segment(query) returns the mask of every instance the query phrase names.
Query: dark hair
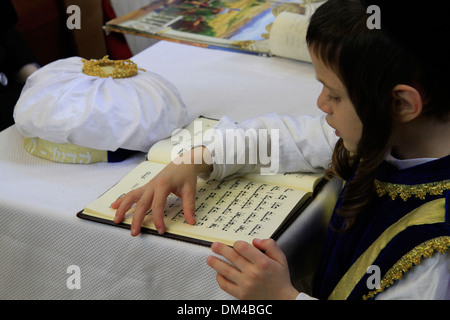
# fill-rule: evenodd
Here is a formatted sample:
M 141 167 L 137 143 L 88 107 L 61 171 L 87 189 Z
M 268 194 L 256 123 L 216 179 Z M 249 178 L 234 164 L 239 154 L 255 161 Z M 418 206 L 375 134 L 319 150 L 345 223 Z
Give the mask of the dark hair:
M 341 139 L 337 143 L 333 155 L 331 167 L 327 173 L 348 180 L 342 195 L 342 205 L 337 212 L 347 220 L 346 227 L 350 227 L 357 214 L 361 213 L 375 195 L 374 184 L 375 171 L 390 150 L 387 149 L 392 132 L 392 119 L 391 112 L 394 101 L 393 88 L 399 84 L 411 85 L 420 92 L 424 102 L 423 115 L 435 116 L 441 119 L 448 116 L 449 111 L 444 102 L 444 87 L 449 85 L 448 81 L 436 76 L 436 70 L 428 68 L 416 57 L 390 38 L 382 29 L 369 29 L 366 24 L 369 16 L 364 5 L 358 0 L 328 0 L 316 10 L 311 19 L 306 37 L 308 45 L 327 67 L 334 71 L 346 88 L 348 94 L 363 125 L 362 135 L 354 155 L 346 150 Z

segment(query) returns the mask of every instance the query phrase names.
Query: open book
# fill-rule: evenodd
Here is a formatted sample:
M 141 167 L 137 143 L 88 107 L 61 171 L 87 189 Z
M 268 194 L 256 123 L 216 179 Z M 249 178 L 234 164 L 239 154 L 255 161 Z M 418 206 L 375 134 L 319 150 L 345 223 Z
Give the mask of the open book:
M 106 31 L 121 32 L 213 48 L 219 48 L 262 55 L 274 55 L 311 62 L 305 39 L 309 18 L 318 6 L 322 4 L 325 0 L 304 0 L 300 2 L 292 2 L 264 0 L 157 0 L 144 7 L 126 15 L 107 22 L 105 26 Z
M 232 246 L 235 241 L 242 240 L 250 242 L 255 238 L 277 238 L 284 229 L 300 212 L 302 207 L 311 197 L 315 188 L 322 178 L 323 174 L 303 174 L 297 173 L 266 175 L 252 173 L 236 178 L 219 181 L 198 179 L 196 206 L 196 225 L 191 225 L 186 222 L 183 213 L 181 199 L 171 194 L 167 200 L 165 211 L 166 236 L 196 243 L 208 245 L 216 241 Z M 173 156 L 181 152 L 186 148 L 186 144 L 179 143 L 179 139 L 172 137 L 156 143 L 149 152 L 147 160 L 140 164 L 110 189 L 79 212 L 78 217 L 127 228 L 131 226 L 133 207 L 129 210 L 123 223 L 117 225 L 113 222 L 115 210 L 110 207 L 111 203 L 128 192 L 145 184 L 169 163 Z M 203 135 L 218 121 L 200 117 L 185 129 L 193 135 Z M 150 210 L 144 220 L 141 231 L 157 234 Z

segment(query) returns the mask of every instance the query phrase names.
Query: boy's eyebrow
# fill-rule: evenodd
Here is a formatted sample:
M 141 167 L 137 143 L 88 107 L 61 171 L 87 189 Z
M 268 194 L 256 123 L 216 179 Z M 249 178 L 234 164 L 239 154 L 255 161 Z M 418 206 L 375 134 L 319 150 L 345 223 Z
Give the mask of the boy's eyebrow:
M 338 90 L 337 89 L 332 87 L 325 83 L 326 82 L 321 79 L 317 77 L 315 78 L 326 87 L 329 89 L 336 91 L 340 91 Z

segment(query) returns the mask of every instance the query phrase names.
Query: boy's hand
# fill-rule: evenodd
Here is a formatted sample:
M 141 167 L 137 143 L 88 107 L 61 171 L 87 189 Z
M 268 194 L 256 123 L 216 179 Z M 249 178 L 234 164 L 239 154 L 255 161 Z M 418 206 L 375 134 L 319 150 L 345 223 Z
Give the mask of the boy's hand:
M 150 181 L 147 184 L 128 193 L 111 204 L 112 209 L 117 209 L 114 222 L 119 223 L 123 221 L 126 213 L 132 205 L 136 203 L 131 226 L 131 233 L 133 237 L 140 233 L 141 225 L 148 210 L 152 209 L 153 221 L 160 235 L 165 232 L 164 215 L 164 209 L 168 196 L 172 193 L 182 198 L 183 208 L 184 214 L 187 222 L 191 224 L 195 224 L 195 204 L 197 177 L 199 173 L 211 170 L 211 166 L 205 163 L 199 164 L 192 162 L 176 164 L 173 162 L 168 165 Z
M 208 265 L 217 271 L 217 281 L 221 289 L 239 299 L 295 299 L 299 293 L 291 284 L 286 257 L 273 239 L 261 240 L 255 239 L 252 245 L 246 242 L 240 241 L 235 242 L 233 249 L 221 243 L 214 243 L 211 248 L 213 252 L 221 255 L 229 261 L 232 265 L 221 260 L 214 256 L 209 256 L 207 260 Z

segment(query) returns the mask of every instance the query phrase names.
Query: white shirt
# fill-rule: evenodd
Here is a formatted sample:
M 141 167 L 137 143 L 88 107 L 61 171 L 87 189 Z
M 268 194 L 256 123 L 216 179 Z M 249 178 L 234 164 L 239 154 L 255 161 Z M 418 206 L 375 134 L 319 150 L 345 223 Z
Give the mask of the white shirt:
M 218 179 L 223 179 L 237 174 L 258 171 L 264 166 L 260 163 L 249 163 L 248 159 L 253 156 L 261 158 L 254 154 L 268 147 L 271 156 L 270 169 L 273 173 L 280 172 L 292 172 L 296 171 L 307 172 L 313 172 L 322 171 L 329 166 L 333 150 L 338 138 L 331 127 L 325 122 L 325 116 L 296 116 L 282 115 L 271 113 L 237 124 L 227 117 L 221 118 L 216 128 L 221 131 L 223 140 L 217 139 L 207 146 L 213 157 L 213 171 L 209 178 Z M 226 139 L 226 131 L 235 133 L 235 142 Z M 233 153 L 233 161 L 224 161 L 229 155 Z M 241 148 L 235 146 L 246 146 Z
M 308 116 L 294 116 L 271 113 L 237 124 L 227 117 L 222 118 L 216 128 L 223 133 L 221 139 L 216 139 L 211 143 L 207 145 L 213 156 L 213 170 L 209 178 L 222 179 L 243 173 L 261 170 L 264 164 L 257 162 L 249 163 L 248 159 L 265 146 L 271 152 L 267 152 L 271 159 L 269 167 L 272 172 L 290 172 L 294 171 L 313 172 L 324 170 L 329 166 L 333 150 L 338 138 L 331 127 L 325 122 L 325 115 L 316 117 Z M 402 279 L 386 289 L 374 298 L 378 299 L 414 299 L 437 300 L 450 299 L 450 255 L 437 253 L 426 259 L 406 273 Z M 386 160 L 392 163 L 401 169 L 429 161 L 434 159 L 416 159 L 400 160 L 390 156 Z M 240 133 L 232 135 L 234 145 L 227 141 L 225 131 L 229 129 Z M 300 293 L 297 297 L 298 300 L 308 299 L 316 299 L 304 293 Z M 226 162 L 227 156 L 233 161 Z M 229 153 L 233 153 L 232 158 Z M 259 159 L 264 157 L 255 157 Z

